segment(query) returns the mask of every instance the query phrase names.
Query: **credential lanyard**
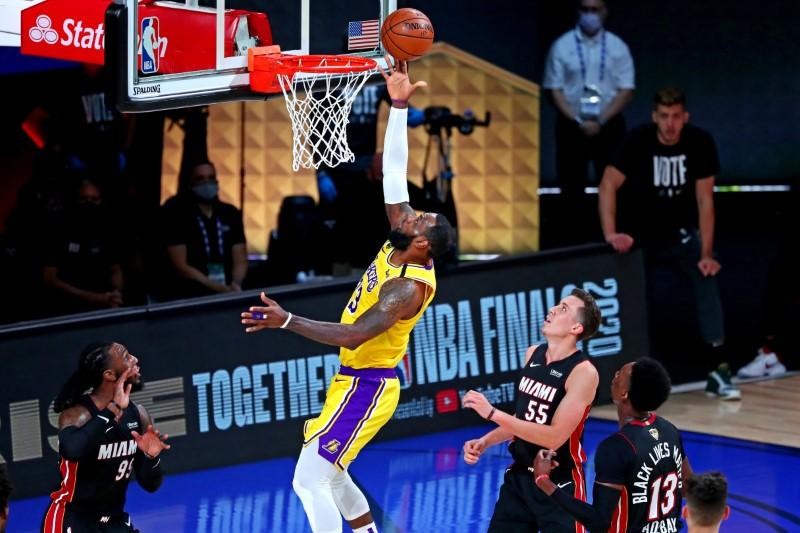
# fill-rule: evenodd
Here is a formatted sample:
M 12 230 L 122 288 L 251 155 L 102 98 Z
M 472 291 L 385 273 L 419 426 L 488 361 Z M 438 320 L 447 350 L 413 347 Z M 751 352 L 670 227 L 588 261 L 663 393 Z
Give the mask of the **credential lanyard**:
M 579 58 L 583 84 L 586 85 L 587 75 L 587 70 L 586 63 L 583 52 L 583 47 L 579 38 L 577 28 L 574 32 L 574 35 L 577 53 Z M 602 30 L 601 49 L 601 53 L 599 77 L 599 81 L 603 83 L 607 51 L 607 36 L 605 30 Z
M 216 223 L 217 233 L 217 240 L 219 256 L 221 260 L 224 258 L 224 240 L 222 226 L 219 218 L 215 214 L 214 218 Z M 204 241 L 207 259 L 211 260 L 211 249 L 210 242 L 206 228 L 200 215 L 197 215 L 196 219 L 199 225 Z

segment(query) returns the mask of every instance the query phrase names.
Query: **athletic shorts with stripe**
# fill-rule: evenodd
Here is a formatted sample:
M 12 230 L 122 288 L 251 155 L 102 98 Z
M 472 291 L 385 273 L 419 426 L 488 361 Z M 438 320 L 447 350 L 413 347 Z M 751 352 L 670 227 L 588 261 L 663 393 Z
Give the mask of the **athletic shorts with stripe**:
M 341 470 L 345 470 L 363 448 L 391 418 L 399 402 L 400 386 L 395 369 L 354 369 L 342 366 L 331 382 L 322 411 L 317 418 L 306 421 L 304 429 L 304 447 L 319 437 L 318 454 Z
M 510 468 L 506 471 L 490 524 L 488 533 L 528 533 L 532 531 L 540 531 L 544 533 L 585 533 L 585 528 L 535 485 L 533 475 L 525 469 Z M 575 489 L 574 481 L 558 484 L 564 490 L 575 495 L 583 488 Z

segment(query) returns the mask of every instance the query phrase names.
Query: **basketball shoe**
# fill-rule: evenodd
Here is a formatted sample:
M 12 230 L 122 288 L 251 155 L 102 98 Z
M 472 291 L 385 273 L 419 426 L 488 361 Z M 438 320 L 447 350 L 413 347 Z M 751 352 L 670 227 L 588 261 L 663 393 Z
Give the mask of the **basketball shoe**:
M 784 374 L 787 370 L 784 364 L 782 364 L 775 353 L 766 348 L 762 347 L 758 351 L 756 358 L 746 365 L 739 369 L 737 376 L 741 378 L 775 377 Z
M 708 396 L 714 396 L 722 400 L 741 400 L 741 391 L 732 384 L 730 371 L 727 363 L 722 363 L 713 371 L 709 374 L 705 391 Z

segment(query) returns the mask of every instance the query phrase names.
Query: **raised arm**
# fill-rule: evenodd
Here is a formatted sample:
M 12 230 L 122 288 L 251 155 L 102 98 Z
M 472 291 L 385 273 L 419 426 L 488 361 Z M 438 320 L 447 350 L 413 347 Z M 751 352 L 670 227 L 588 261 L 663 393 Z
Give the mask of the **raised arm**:
M 77 405 L 69 408 L 60 413 L 58 423 L 59 431 L 58 435 L 59 447 L 59 452 L 66 460 L 78 460 L 94 450 L 102 441 L 107 431 L 115 426 L 122 416 L 124 410 L 128 404 L 131 385 L 126 383 L 132 372 L 133 368 L 128 368 L 118 377 L 113 399 L 101 410 L 94 417 L 83 405 Z
M 595 481 L 593 492 L 593 503 L 589 503 L 578 499 L 562 490 L 550 480 L 549 474 L 558 464 L 555 453 L 551 450 L 540 450 L 534 461 L 534 478 L 537 485 L 543 492 L 554 499 L 559 505 L 579 522 L 591 531 L 608 531 L 612 521 L 615 511 L 618 507 L 624 486 L 625 468 L 616 463 L 609 464 L 608 454 L 604 450 L 605 440 L 598 449 L 595 460 L 596 470 L 603 469 L 604 471 L 613 470 L 618 473 L 614 477 L 617 482 L 613 483 Z
M 408 78 L 407 61 L 396 61 L 394 66 L 387 55 L 388 71 L 381 71 L 386 83 L 391 102 L 391 106 L 385 134 L 383 158 L 383 186 L 386 211 L 391 228 L 397 228 L 407 215 L 414 215 L 414 211 L 409 204 L 407 181 L 408 142 L 407 137 L 408 100 L 417 88 L 427 86 L 427 82 L 421 81 L 412 84 Z
M 252 307 L 241 315 L 247 334 L 269 328 L 278 328 L 287 329 L 304 337 L 321 343 L 353 349 L 370 339 L 386 331 L 397 321 L 413 317 L 419 310 L 424 301 L 425 291 L 423 284 L 407 278 L 393 278 L 384 283 L 381 288 L 378 302 L 351 324 L 317 321 L 287 312 L 276 302 L 262 293 L 261 298 L 265 305 Z
M 137 404 L 141 424 L 146 430 L 143 434 L 133 431 L 131 432 L 136 442 L 138 450 L 137 459 L 134 466 L 137 481 L 147 492 L 155 492 L 161 485 L 163 481 L 163 472 L 160 466 L 161 461 L 159 456 L 161 452 L 170 448 L 165 442 L 168 436 L 162 434 L 157 430 L 153 428 L 152 420 L 145 408 Z
M 510 414 L 495 410 L 482 394 L 475 391 L 469 391 L 464 397 L 463 403 L 465 407 L 472 408 L 483 418 L 488 418 L 502 428 L 519 438 L 546 448 L 557 449 L 567 440 L 584 417 L 594 398 L 599 381 L 599 376 L 594 366 L 588 361 L 577 365 L 566 382 L 566 394 L 553 415 L 551 426 L 519 419 Z

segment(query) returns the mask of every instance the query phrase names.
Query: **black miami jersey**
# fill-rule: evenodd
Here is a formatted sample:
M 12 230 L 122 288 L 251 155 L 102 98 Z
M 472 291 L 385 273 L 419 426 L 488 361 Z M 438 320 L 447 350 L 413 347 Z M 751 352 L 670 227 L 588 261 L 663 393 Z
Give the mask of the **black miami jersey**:
M 113 419 L 106 421 L 103 435 L 87 448 L 82 457 L 74 459 L 68 459 L 62 455 L 59 462 L 61 481 L 60 488 L 51 494 L 51 502 L 44 523 L 57 525 L 63 522 L 64 514 L 66 510 L 103 521 L 105 517 L 116 517 L 123 516 L 127 488 L 134 469 L 134 462 L 141 458 L 142 454 L 137 455 L 138 448 L 130 431 L 143 432 L 138 407 L 131 401 L 117 424 Z M 106 419 L 105 412 L 99 411 L 89 395 L 83 395 L 77 403 L 88 410 L 91 416 Z
M 546 359 L 547 343 L 537 346 L 532 356 L 520 373 L 516 394 L 516 405 L 515 416 L 521 420 L 551 426 L 554 414 L 566 394 L 565 384 L 574 367 L 588 359 L 581 351 L 577 351 L 567 358 L 547 364 Z M 585 421 L 590 409 L 589 405 L 581 421 L 564 444 L 556 450 L 559 466 L 551 472 L 551 479 L 557 483 L 574 482 L 576 496 L 585 496 L 582 464 L 587 460 L 581 442 Z M 515 438 L 509 446 L 516 469 L 532 467 L 536 454 L 544 447 Z
M 652 414 L 646 419 L 632 421 L 626 424 L 616 433 L 602 440 L 595 457 L 596 482 L 620 485 L 624 486 L 609 531 L 639 533 L 663 533 L 678 532 L 682 526 L 680 518 L 683 487 L 682 478 L 682 466 L 685 454 L 678 430 L 667 420 Z

